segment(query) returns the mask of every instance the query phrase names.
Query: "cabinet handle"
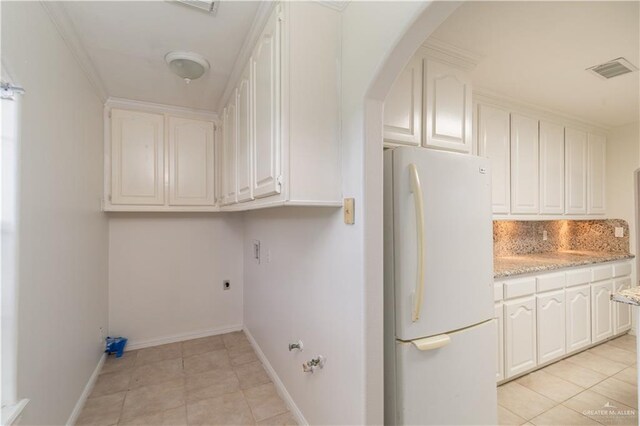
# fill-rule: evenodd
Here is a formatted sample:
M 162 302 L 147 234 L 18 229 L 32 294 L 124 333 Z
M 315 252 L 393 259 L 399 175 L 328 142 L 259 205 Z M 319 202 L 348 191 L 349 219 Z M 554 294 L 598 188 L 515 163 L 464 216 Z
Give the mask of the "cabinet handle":
M 412 314 L 412 322 L 419 321 L 422 304 L 424 285 L 424 207 L 422 190 L 417 168 L 415 164 L 409 164 L 411 192 L 412 192 L 415 200 L 416 232 L 417 234 L 417 267 L 416 286 L 414 296 L 414 306 Z

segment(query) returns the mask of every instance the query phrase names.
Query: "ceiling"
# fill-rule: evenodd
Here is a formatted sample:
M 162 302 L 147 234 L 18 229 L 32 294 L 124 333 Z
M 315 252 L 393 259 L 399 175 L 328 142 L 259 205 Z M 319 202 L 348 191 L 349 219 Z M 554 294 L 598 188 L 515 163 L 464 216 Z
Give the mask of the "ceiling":
M 519 101 L 554 110 L 598 124 L 612 127 L 639 121 L 640 71 L 605 80 L 585 71 L 589 67 L 623 56 L 634 65 L 640 67 L 640 2 L 588 2 L 467 2 L 454 12 L 435 32 L 431 37 L 477 54 L 482 58 L 470 75 L 474 86 Z
M 116 97 L 215 111 L 222 96 L 238 55 L 251 28 L 260 2 L 250 1 L 221 1 L 215 15 L 175 2 L 161 1 L 75 1 L 62 3 L 76 35 L 107 96 Z M 209 61 L 211 68 L 203 77 L 188 84 L 170 71 L 164 60 L 165 53 L 173 50 L 186 50 L 201 54 Z

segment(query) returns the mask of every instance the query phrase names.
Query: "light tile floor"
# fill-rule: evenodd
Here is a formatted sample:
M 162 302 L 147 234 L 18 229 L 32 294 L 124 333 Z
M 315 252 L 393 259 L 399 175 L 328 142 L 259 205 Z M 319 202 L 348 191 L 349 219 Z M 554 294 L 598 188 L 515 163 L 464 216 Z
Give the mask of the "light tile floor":
M 121 359 L 109 356 L 77 422 L 78 425 L 174 425 L 296 425 L 294 418 L 288 411 L 243 332 L 225 334 L 127 352 Z
M 635 336 L 625 335 L 570 357 L 498 387 L 498 415 L 500 425 L 552 425 L 556 426 L 612 424 L 619 425 L 638 425 L 636 345 Z

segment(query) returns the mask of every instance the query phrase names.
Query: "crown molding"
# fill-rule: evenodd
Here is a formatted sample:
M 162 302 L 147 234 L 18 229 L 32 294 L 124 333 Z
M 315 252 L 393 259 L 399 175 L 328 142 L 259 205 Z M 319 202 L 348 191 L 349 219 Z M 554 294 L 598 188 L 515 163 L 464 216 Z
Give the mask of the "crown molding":
M 104 84 L 86 50 L 67 12 L 63 2 L 59 1 L 43 1 L 40 2 L 54 24 L 63 40 L 70 50 L 80 66 L 99 98 L 104 102 L 108 96 Z
M 472 71 L 482 59 L 482 55 L 476 53 L 453 45 L 432 37 L 430 37 L 420 48 L 420 52 L 426 55 L 467 71 Z
M 128 99 L 113 97 L 109 97 L 105 102 L 105 110 L 109 110 L 112 108 L 117 108 L 135 110 L 146 112 L 157 113 L 161 114 L 166 113 L 183 116 L 190 118 L 200 118 L 217 122 L 219 121 L 217 113 L 211 111 L 171 105 L 150 102 Z
M 612 127 L 602 123 L 565 113 L 560 111 L 523 101 L 517 100 L 487 89 L 473 87 L 473 103 L 486 104 L 530 116 L 583 130 L 589 131 L 595 133 L 599 133 L 608 134 Z
M 223 94 L 218 103 L 217 112 L 221 112 L 235 87 L 238 81 L 246 63 L 251 55 L 253 49 L 272 11 L 276 7 L 276 2 L 263 0 L 261 1 L 249 31 L 237 56 L 233 67 L 226 84 Z
M 340 12 L 344 11 L 350 2 L 350 0 L 312 0 L 319 4 L 329 8 L 337 11 Z

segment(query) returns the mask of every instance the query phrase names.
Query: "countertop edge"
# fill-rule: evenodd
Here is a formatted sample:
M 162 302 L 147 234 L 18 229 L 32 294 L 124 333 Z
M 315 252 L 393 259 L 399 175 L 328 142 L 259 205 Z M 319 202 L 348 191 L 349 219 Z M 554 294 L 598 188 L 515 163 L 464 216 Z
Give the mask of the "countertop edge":
M 550 264 L 537 266 L 523 267 L 516 270 L 508 270 L 500 272 L 494 274 L 494 279 L 509 278 L 515 277 L 528 274 L 566 269 L 583 266 L 593 265 L 605 263 L 622 261 L 627 260 L 634 259 L 636 255 L 630 254 L 626 255 L 613 255 L 612 258 L 604 259 L 587 259 L 579 261 L 575 261 L 570 263 L 554 264 Z

